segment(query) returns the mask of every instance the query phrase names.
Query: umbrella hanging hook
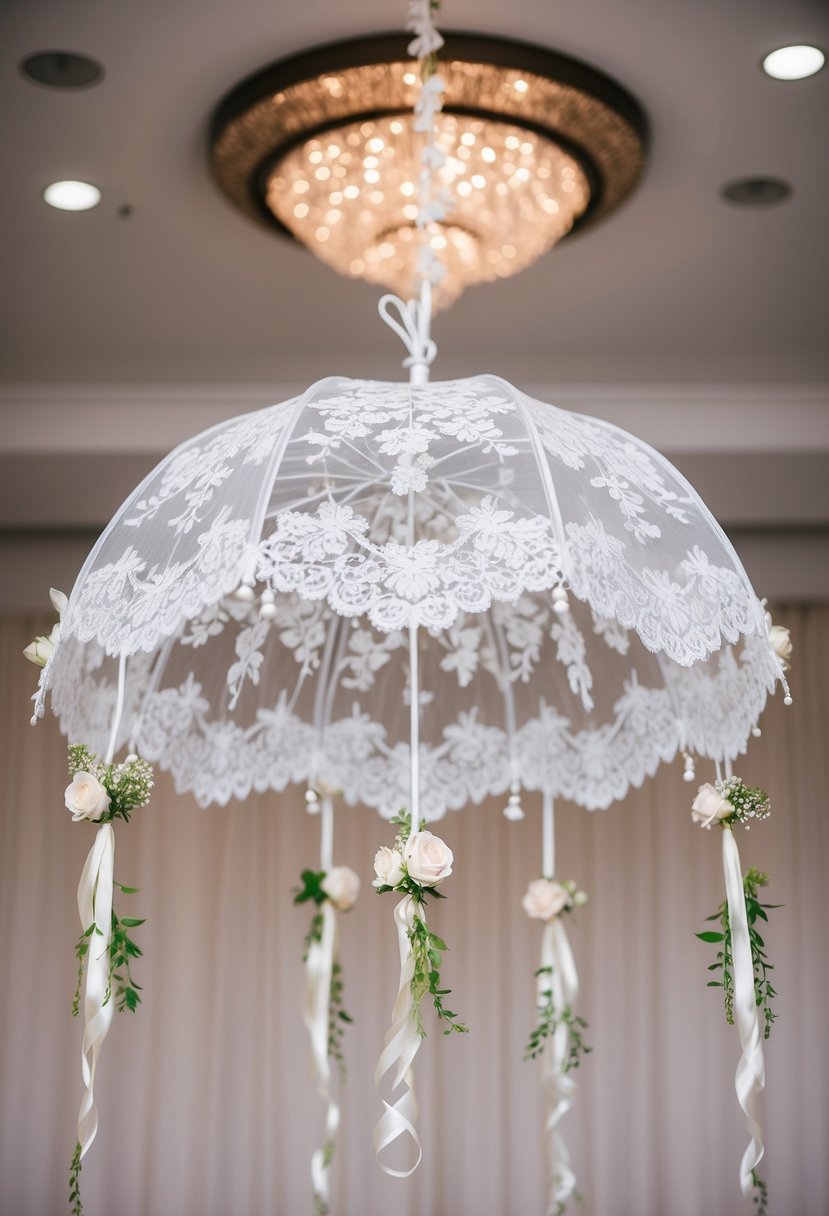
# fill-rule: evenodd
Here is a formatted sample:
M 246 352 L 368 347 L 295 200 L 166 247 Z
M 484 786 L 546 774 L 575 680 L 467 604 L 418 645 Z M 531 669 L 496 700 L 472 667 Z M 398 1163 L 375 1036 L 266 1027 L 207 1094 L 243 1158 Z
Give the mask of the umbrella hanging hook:
M 409 370 L 410 384 L 421 385 L 429 381 L 429 368 L 437 353 L 437 346 L 430 336 L 432 304 L 432 283 L 425 279 L 420 284 L 420 298 L 404 302 L 401 298 L 391 294 L 383 295 L 378 304 L 378 311 L 381 318 L 399 337 L 409 353 L 402 365 Z M 391 310 L 397 313 L 396 317 Z

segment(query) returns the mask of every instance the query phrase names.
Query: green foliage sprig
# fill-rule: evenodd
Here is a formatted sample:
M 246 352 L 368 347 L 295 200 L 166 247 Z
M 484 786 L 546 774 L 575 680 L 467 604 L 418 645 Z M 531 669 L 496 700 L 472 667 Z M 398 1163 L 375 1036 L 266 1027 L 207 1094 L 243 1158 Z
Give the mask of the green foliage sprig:
M 422 1019 L 421 1005 L 425 995 L 430 995 L 439 1022 L 445 1023 L 443 1034 L 468 1033 L 468 1027 L 459 1020 L 459 1014 L 445 1007 L 444 998 L 451 994 L 451 989 L 441 987 L 440 971 L 442 955 L 449 949 L 444 940 L 430 929 L 424 918 L 415 911 L 408 934 L 414 963 L 414 969 L 411 983 L 412 1013 L 419 1035 L 424 1038 L 426 1034 Z M 412 897 L 416 909 L 425 908 L 428 898 L 442 899 L 447 898 L 434 886 L 427 886 L 418 882 L 409 875 L 404 866 L 402 879 L 394 886 L 382 883 L 375 888 L 378 895 L 392 891 Z M 402 810 L 389 821 L 399 829 L 395 837 L 394 848 L 403 858 L 405 846 L 412 832 L 412 820 L 410 812 Z M 425 831 L 426 821 L 422 819 L 418 830 Z
M 752 958 L 756 1004 L 763 1010 L 765 1040 L 769 1038 L 776 1015 L 770 1004 L 777 994 L 767 974 L 774 969 L 765 955 L 765 943 L 756 926 L 756 921 L 768 922 L 767 911 L 782 906 L 760 903 L 759 890 L 769 884 L 769 875 L 751 867 L 745 874 L 743 881 Z M 708 970 L 721 973 L 720 980 L 710 980 L 707 986 L 723 988 L 726 1022 L 733 1024 L 734 983 L 731 926 L 726 899 L 715 913 L 706 919 L 709 923 L 719 921 L 722 931 L 708 930 L 695 934 L 699 939 L 707 943 L 718 944 L 717 961 L 709 966 Z
M 85 772 L 96 778 L 104 788 L 109 798 L 109 808 L 96 822 L 111 822 L 118 817 L 128 822 L 133 811 L 148 804 L 154 783 L 152 767 L 143 759 L 133 756 L 114 764 L 104 764 L 85 744 L 73 744 L 68 749 L 69 776 L 73 779 L 80 772 Z
M 83 1207 L 81 1199 L 79 1178 L 82 1169 L 81 1156 L 81 1144 L 77 1142 L 75 1148 L 70 1166 L 69 1199 L 71 1216 L 83 1216 Z
M 111 916 L 111 936 L 109 948 L 109 961 L 108 984 L 103 1004 L 106 1005 L 111 998 L 114 990 L 118 1012 L 129 1011 L 134 1013 L 141 1002 L 141 987 L 131 976 L 131 962 L 143 956 L 143 951 L 131 938 L 128 931 L 145 923 L 145 918 L 133 917 L 118 917 L 113 904 Z M 78 965 L 77 981 L 72 1003 L 72 1013 L 74 1017 L 78 1016 L 84 974 L 89 952 L 96 936 L 103 936 L 103 932 L 94 921 L 81 935 L 75 948 Z M 137 894 L 139 889 L 121 884 L 114 880 L 114 885 L 125 894 Z
M 344 988 L 343 969 L 339 961 L 333 962 L 329 1000 L 328 1023 L 328 1056 L 337 1062 L 342 1078 L 345 1072 L 345 1060 L 343 1050 L 343 1041 L 346 1024 L 352 1024 L 354 1019 L 344 1008 Z M 322 941 L 323 915 L 319 909 L 329 897 L 322 887 L 327 872 L 307 869 L 301 873 L 301 887 L 294 889 L 294 904 L 313 902 L 316 908 L 303 944 L 303 962 L 307 962 L 308 954 L 312 943 L 318 943 Z M 334 1150 L 332 1141 L 331 1151 L 332 1155 Z
M 754 1169 L 751 1173 L 752 1182 L 756 1192 L 753 1198 L 753 1202 L 756 1206 L 757 1210 L 757 1216 L 767 1216 L 768 1210 L 768 1189 L 767 1185 L 759 1176 Z
M 559 1011 L 555 1006 L 551 984 L 539 994 L 544 1003 L 539 1005 L 539 1023 L 531 1032 L 524 1056 L 525 1060 L 535 1059 L 540 1056 L 560 1025 L 565 1025 L 568 1029 L 568 1051 L 562 1066 L 562 1072 L 566 1073 L 580 1066 L 583 1056 L 591 1052 L 592 1048 L 584 1042 L 583 1031 L 588 1029 L 588 1023 L 584 1018 L 574 1013 L 568 1004 Z M 552 966 L 544 966 L 535 972 L 536 977 L 544 975 L 552 976 L 553 970 Z

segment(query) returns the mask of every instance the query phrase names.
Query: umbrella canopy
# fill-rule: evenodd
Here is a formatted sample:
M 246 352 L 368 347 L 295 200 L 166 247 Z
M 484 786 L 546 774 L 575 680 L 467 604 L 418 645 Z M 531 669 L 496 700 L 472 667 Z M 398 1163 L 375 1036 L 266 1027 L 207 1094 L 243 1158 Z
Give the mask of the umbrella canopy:
M 345 799 L 392 815 L 409 801 L 412 669 L 419 707 L 420 810 L 426 819 L 520 786 L 571 799 L 590 809 L 608 806 L 682 749 L 723 762 L 739 755 L 783 669 L 769 642 L 765 613 L 730 543 L 695 491 L 669 462 L 643 442 L 607 423 L 536 402 L 497 376 L 417 385 L 327 378 L 298 398 L 216 426 L 173 451 L 128 498 L 89 555 L 62 617 L 60 642 L 41 683 L 40 708 L 48 686 L 64 731 L 103 748 L 112 721 L 120 665 L 125 673 L 120 738 L 173 774 L 178 791 L 192 791 L 203 805 L 295 783 L 341 788 Z

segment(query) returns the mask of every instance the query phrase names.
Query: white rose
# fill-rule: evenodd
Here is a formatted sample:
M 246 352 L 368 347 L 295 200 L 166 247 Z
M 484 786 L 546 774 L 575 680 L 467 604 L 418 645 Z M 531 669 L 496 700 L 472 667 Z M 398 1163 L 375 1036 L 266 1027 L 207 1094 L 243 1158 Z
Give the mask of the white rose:
M 571 896 L 562 884 L 556 881 L 542 878 L 530 882 L 526 893 L 522 899 L 522 906 L 529 917 L 545 921 L 551 920 L 571 904 Z
M 350 868 L 346 866 L 338 866 L 332 868 L 321 882 L 321 887 L 333 905 L 339 910 L 343 912 L 349 911 L 355 904 L 359 895 L 360 887 L 360 880 L 357 874 Z
M 715 821 L 723 819 L 734 813 L 734 809 L 730 802 L 721 795 L 709 782 L 700 787 L 697 795 L 692 804 L 692 818 L 694 822 L 706 826 Z
M 377 877 L 374 883 L 375 886 L 386 886 L 395 887 L 401 882 L 404 876 L 403 863 L 400 853 L 384 846 L 377 851 L 374 861 L 374 867 Z
M 23 650 L 23 654 L 28 660 L 40 667 L 45 667 L 52 657 L 60 632 L 60 627 L 57 623 L 53 628 L 49 636 L 39 636 Z
M 780 660 L 784 670 L 788 669 L 793 647 L 789 629 L 785 627 L 777 625 L 772 625 L 769 630 L 769 639 L 773 649 Z
M 427 831 L 422 831 L 411 834 L 404 847 L 403 857 L 409 877 L 424 886 L 435 886 L 452 874 L 453 854 L 450 848 L 438 837 Z
M 110 800 L 106 790 L 94 776 L 79 770 L 65 792 L 65 805 L 72 813 L 73 823 L 83 820 L 98 821 L 109 810 Z

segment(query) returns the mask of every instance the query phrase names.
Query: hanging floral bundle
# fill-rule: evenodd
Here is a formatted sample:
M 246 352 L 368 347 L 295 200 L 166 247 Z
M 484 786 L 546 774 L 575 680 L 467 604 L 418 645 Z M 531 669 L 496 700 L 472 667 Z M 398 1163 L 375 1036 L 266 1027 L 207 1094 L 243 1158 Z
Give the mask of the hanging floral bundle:
M 692 805 L 692 821 L 709 831 L 716 823 L 723 827 L 723 865 L 727 897 L 708 921 L 720 922 L 720 930 L 710 929 L 696 934 L 702 941 L 719 946 L 716 961 L 708 967 L 721 976 L 708 982 L 708 986 L 723 988 L 726 1022 L 737 1025 L 742 1052 L 734 1080 L 738 1099 L 745 1115 L 750 1139 L 739 1168 L 743 1195 L 753 1197 L 759 1216 L 766 1216 L 769 1189 L 756 1172 L 764 1151 L 760 1101 L 766 1080 L 762 1040 L 768 1039 L 776 1016 L 770 1003 L 776 995 L 768 974 L 773 969 L 765 953 L 765 943 L 756 922 L 768 920 L 767 910 L 779 905 L 762 904 L 758 893 L 769 882 L 769 876 L 751 867 L 743 877 L 733 828 L 741 824 L 748 832 L 752 822 L 767 819 L 771 812 L 769 796 L 760 787 L 748 787 L 743 780 L 729 771 L 724 779 L 701 786 Z

